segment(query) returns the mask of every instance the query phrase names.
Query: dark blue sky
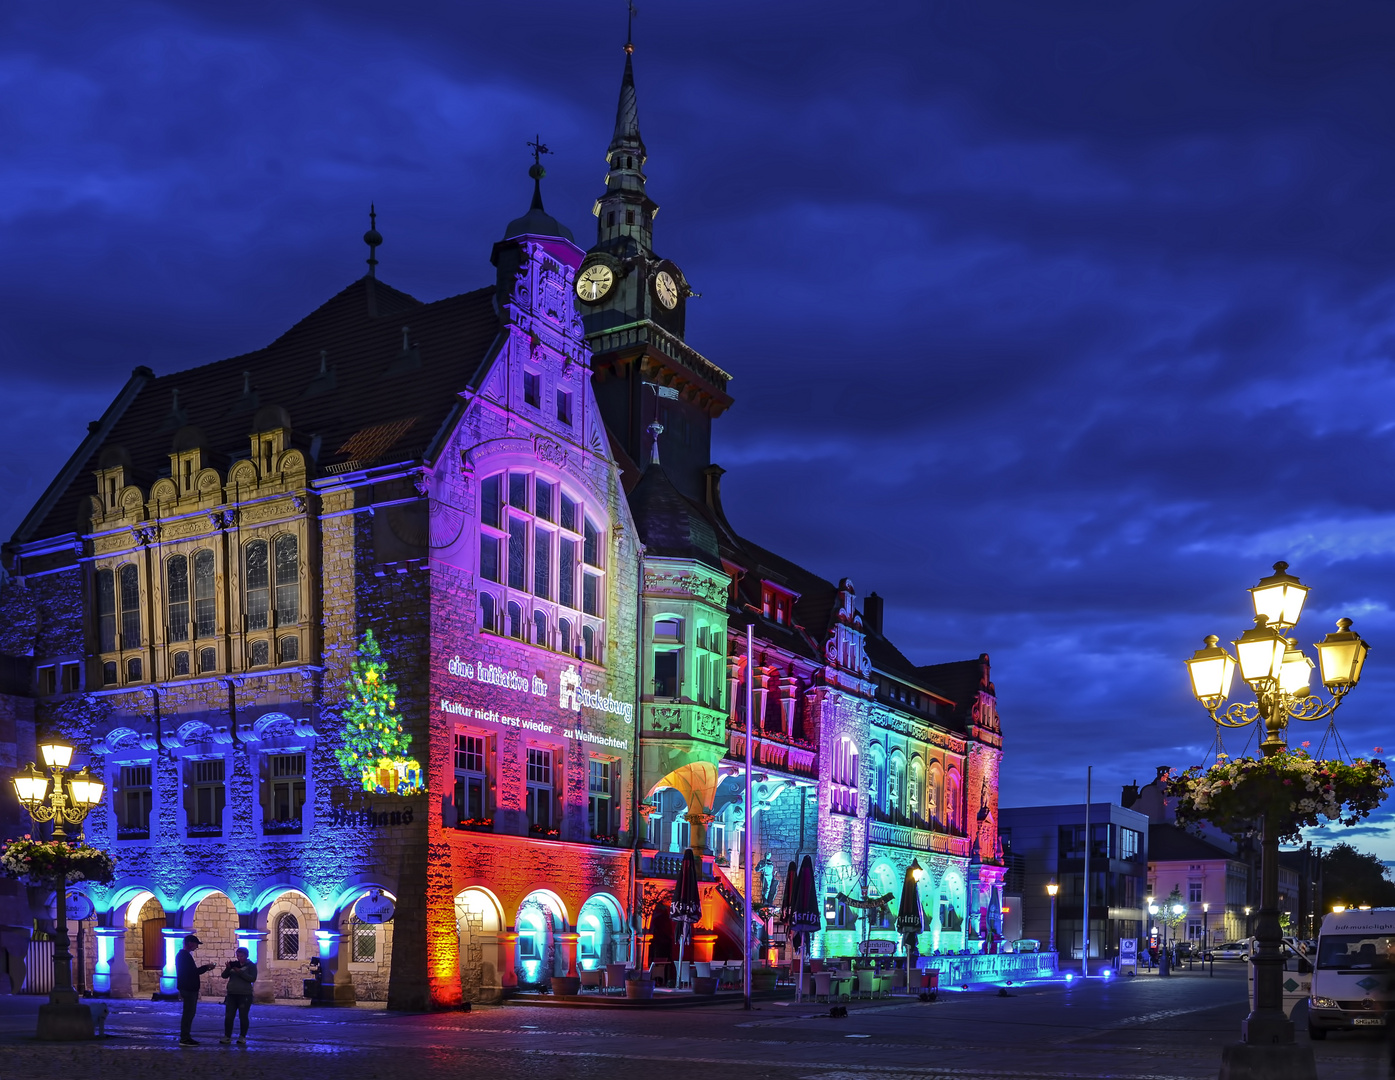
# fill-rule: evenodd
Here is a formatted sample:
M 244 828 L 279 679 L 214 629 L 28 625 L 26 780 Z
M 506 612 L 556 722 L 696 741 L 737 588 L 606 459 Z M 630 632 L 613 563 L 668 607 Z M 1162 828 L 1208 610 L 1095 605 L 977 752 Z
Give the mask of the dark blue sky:
M 730 515 L 749 535 L 830 577 L 884 594 L 890 633 L 921 663 L 991 653 L 1008 736 L 1004 802 L 1079 800 L 1089 762 L 1101 794 L 1203 756 L 1212 732 L 1187 690 L 1182 661 L 1208 632 L 1234 637 L 1248 625 L 1246 588 L 1281 557 L 1315 589 L 1299 640 L 1314 642 L 1346 613 L 1375 647 L 1364 684 L 1338 714 L 1354 752 L 1394 738 L 1381 718 L 1395 685 L 1395 504 L 1391 490 L 1395 417 L 1395 10 L 1388 3 L 1128 2 L 682 3 L 649 0 L 635 22 L 636 70 L 658 245 L 703 295 L 689 307 L 689 341 L 736 377 L 714 444 Z M 13 0 L 0 8 L 0 349 L 8 411 L 0 473 L 0 534 L 7 534 L 137 363 L 166 372 L 260 347 L 363 272 L 367 203 L 379 206 L 381 277 L 425 300 L 491 283 L 490 246 L 528 201 L 526 140 L 539 131 L 550 146 L 547 207 L 587 241 L 621 70 L 624 3 L 119 3 Z M 1395 859 L 1384 823 L 1357 838 Z

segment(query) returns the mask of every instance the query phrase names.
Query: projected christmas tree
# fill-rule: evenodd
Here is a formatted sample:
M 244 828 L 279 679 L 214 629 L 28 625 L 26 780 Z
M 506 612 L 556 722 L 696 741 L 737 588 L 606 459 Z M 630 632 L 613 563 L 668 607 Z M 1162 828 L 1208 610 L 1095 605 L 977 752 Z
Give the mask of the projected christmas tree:
M 396 704 L 397 686 L 388 680 L 387 666 L 371 629 L 366 631 L 353 664 L 347 687 L 347 699 L 343 714 L 345 725 L 343 744 L 335 753 L 347 779 L 361 782 L 364 790 L 371 793 L 408 795 L 424 790 L 420 765 L 408 755 L 412 737 L 405 729 Z

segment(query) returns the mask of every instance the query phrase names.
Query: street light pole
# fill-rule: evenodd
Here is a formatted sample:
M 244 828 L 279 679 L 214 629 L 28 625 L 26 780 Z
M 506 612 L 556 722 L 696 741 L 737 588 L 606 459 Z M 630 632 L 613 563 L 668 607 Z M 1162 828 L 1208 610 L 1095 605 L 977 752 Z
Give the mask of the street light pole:
M 1050 897 L 1051 910 L 1050 917 L 1050 936 L 1049 951 L 1054 954 L 1056 950 L 1056 899 L 1059 888 L 1059 884 L 1054 881 L 1045 886 Z
M 40 746 L 41 755 L 52 778 L 52 788 L 49 792 L 49 778 L 32 763 L 13 777 L 13 783 L 17 797 L 35 823 L 52 822 L 52 841 L 62 844 L 68 839 L 65 825 L 80 825 L 92 808 L 101 802 L 104 784 L 89 774 L 86 767 L 67 777 L 73 753 L 73 748 L 56 742 Z M 56 892 L 53 961 L 54 977 L 48 1004 L 40 1007 L 37 1035 L 42 1039 L 69 1039 L 92 1038 L 93 1030 L 90 1008 L 82 1005 L 72 982 L 72 960 L 67 924 L 67 866 L 60 860 L 55 877 Z
M 1213 634 L 1187 662 L 1194 695 L 1218 725 L 1235 728 L 1262 722 L 1264 734 L 1260 746 L 1265 759 L 1281 754 L 1287 749 L 1286 732 L 1291 719 L 1315 721 L 1329 717 L 1358 683 L 1369 647 L 1351 628 L 1351 620 L 1344 618 L 1317 644 L 1322 684 L 1332 696 L 1327 702 L 1310 691 L 1313 663 L 1286 633 L 1297 626 L 1309 589 L 1290 573 L 1286 562 L 1277 562 L 1269 576 L 1250 589 L 1256 624 L 1233 641 L 1237 655 L 1233 658 Z M 1255 1007 L 1242 1024 L 1242 1045 L 1225 1048 L 1221 1076 L 1278 1075 L 1271 1070 L 1283 1068 L 1285 1077 L 1316 1076 L 1311 1048 L 1294 1049 L 1294 1027 L 1283 1010 L 1283 973 L 1282 936 L 1278 907 L 1278 861 L 1279 823 L 1261 814 L 1261 892 L 1252 962 L 1255 966 Z M 1224 708 L 1236 666 L 1255 697 L 1250 703 L 1235 702 Z
M 1202 957 L 1204 965 L 1209 959 L 1211 962 L 1210 975 L 1214 976 L 1214 959 L 1211 954 L 1211 946 L 1209 936 L 1209 903 L 1203 902 L 1202 906 L 1203 912 L 1203 950 Z

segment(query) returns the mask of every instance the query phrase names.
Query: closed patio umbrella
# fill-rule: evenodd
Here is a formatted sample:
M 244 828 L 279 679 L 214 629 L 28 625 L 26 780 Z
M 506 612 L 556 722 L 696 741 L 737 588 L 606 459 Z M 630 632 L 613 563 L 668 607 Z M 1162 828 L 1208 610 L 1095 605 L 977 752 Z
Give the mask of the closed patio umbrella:
M 821 929 L 821 915 L 818 908 L 814 870 L 812 858 L 806 855 L 801 863 L 797 878 L 795 894 L 795 904 L 790 923 L 790 931 L 797 947 L 801 948 L 801 974 L 807 965 L 808 938 L 811 933 Z M 796 1000 L 802 1000 L 802 979 Z
M 787 873 L 781 905 L 778 918 L 780 923 L 785 926 L 788 934 L 793 917 L 798 883 L 798 869 L 796 864 L 792 859 L 788 864 Z
M 680 927 L 678 967 L 681 979 L 684 946 L 690 935 L 691 926 L 700 920 L 702 912 L 696 861 L 693 850 L 685 848 L 670 906 L 670 916 Z
M 917 946 L 918 936 L 924 928 L 918 892 L 918 883 L 924 872 L 917 860 L 913 860 L 905 875 L 896 924 L 896 928 L 901 934 L 907 950 L 908 986 L 910 969 L 914 967 L 918 950 Z

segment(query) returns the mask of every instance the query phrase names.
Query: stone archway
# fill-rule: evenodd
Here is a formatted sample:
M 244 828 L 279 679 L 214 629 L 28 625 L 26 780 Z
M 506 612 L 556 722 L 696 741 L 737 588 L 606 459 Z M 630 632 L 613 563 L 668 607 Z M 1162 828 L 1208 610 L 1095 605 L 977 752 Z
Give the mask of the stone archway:
M 496 897 L 486 889 L 472 887 L 464 890 L 455 898 L 455 912 L 459 944 L 460 979 L 463 1000 L 468 1002 L 491 1003 L 502 999 L 504 958 L 499 937 L 504 928 L 502 910 Z
M 566 974 L 559 966 L 558 934 L 566 931 L 567 924 L 566 911 L 559 898 L 548 890 L 538 890 L 529 894 L 519 907 L 515 924 L 517 935 L 516 951 L 517 959 L 516 968 L 519 985 L 547 986 L 554 975 Z

